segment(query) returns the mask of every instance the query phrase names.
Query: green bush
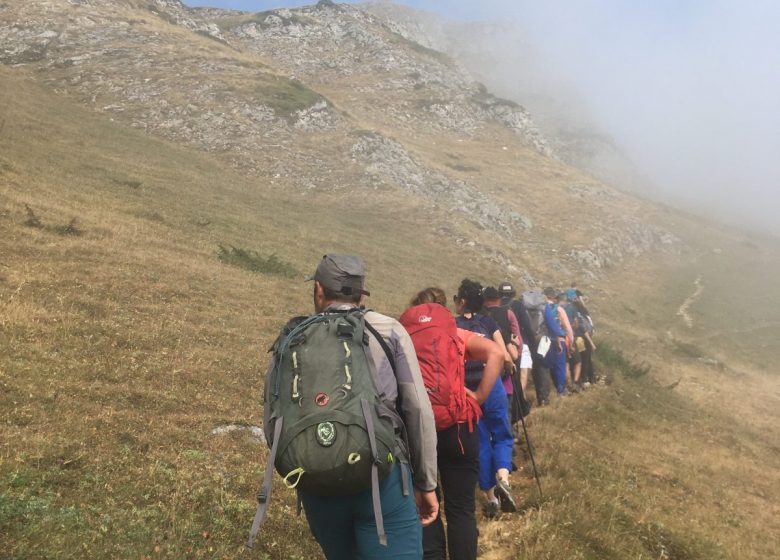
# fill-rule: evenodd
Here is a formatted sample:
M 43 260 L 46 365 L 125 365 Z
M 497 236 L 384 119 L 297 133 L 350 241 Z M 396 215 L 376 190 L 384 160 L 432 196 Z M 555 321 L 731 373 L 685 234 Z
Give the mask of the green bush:
M 76 226 L 77 218 L 73 217 L 69 223 L 65 225 L 61 225 L 47 226 L 51 231 L 60 235 L 73 236 L 79 236 L 83 234 L 83 231 Z
M 293 277 L 299 274 L 297 270 L 274 253 L 267 257 L 253 251 L 233 246 L 226 247 L 219 244 L 218 258 L 222 262 L 228 264 L 254 272 L 279 275 L 289 277 Z
M 32 209 L 29 205 L 25 204 L 25 208 L 27 216 L 26 220 L 24 221 L 24 225 L 35 228 L 42 228 L 43 224 L 39 218 Z
M 30 206 L 25 204 L 25 208 L 27 217 L 24 222 L 24 225 L 30 227 L 47 231 L 60 235 L 69 236 L 79 236 L 83 234 L 83 230 L 77 227 L 77 217 L 72 218 L 68 224 L 56 225 L 45 224 L 37 215 Z
M 673 348 L 676 353 L 685 357 L 696 359 L 704 357 L 704 354 L 702 350 L 696 346 L 690 343 L 683 342 L 676 340 L 673 343 Z

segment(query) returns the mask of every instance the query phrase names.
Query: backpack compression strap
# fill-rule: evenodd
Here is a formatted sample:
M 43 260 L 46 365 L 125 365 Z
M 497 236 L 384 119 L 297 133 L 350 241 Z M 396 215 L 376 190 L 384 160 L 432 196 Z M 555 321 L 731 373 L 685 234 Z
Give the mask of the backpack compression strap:
M 365 399 L 361 399 L 361 405 L 367 429 L 372 456 L 371 484 L 372 490 L 372 499 L 375 518 L 380 545 L 387 546 L 387 539 L 384 528 L 379 489 L 378 469 L 379 459 L 373 420 L 368 403 Z
M 276 418 L 273 441 L 264 477 L 263 484 L 257 497 L 258 505 L 249 538 L 246 545 L 251 550 L 254 546 L 254 542 L 260 528 L 265 521 L 267 513 L 268 505 L 271 495 L 273 476 L 274 464 L 282 429 L 283 421 L 283 417 Z

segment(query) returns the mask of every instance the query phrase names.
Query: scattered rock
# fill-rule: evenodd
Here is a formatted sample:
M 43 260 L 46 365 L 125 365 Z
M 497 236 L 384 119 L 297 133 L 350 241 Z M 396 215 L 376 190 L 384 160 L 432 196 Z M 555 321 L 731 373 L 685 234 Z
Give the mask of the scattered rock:
M 250 438 L 254 441 L 261 444 L 266 444 L 266 441 L 263 429 L 257 426 L 237 424 L 228 424 L 215 427 L 210 434 L 219 436 L 228 434 L 239 431 L 248 433 Z

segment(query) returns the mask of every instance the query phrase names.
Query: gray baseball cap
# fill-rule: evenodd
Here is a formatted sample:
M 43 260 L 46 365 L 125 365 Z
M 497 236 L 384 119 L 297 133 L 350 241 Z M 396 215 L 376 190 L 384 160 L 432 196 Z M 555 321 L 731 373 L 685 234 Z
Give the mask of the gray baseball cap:
M 328 254 L 323 256 L 314 274 L 306 277 L 306 281 L 316 280 L 324 287 L 335 292 L 350 296 L 359 293 L 369 296 L 369 292 L 364 289 L 365 271 L 363 260 L 359 257 L 351 255 Z

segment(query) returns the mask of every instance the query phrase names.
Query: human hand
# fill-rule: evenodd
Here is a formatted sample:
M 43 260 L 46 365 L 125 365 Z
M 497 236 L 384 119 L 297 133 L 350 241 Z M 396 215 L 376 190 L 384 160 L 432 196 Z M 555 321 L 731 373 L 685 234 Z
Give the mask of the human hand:
M 414 491 L 415 499 L 417 506 L 418 512 L 422 526 L 425 527 L 434 522 L 438 516 L 439 510 L 439 503 L 435 491 L 429 491 L 427 492 L 415 489 Z
M 478 401 L 478 399 L 477 394 L 473 391 L 467 388 L 465 388 L 465 392 L 467 396 L 472 398 L 473 400 Z

